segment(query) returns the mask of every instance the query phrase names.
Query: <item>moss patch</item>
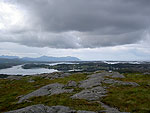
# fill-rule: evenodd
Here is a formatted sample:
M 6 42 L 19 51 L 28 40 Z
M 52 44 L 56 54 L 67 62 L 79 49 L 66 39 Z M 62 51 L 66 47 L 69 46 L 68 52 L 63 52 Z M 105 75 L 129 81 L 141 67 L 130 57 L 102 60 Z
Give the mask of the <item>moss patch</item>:
M 67 106 L 73 109 L 78 110 L 98 111 L 103 109 L 100 104 L 95 102 L 96 103 L 91 103 L 85 100 L 77 99 L 72 99 L 69 97 L 73 94 L 69 94 L 66 93 L 62 94 L 50 96 L 46 96 L 36 97 L 30 99 L 31 102 L 27 102 L 29 103 L 25 102 L 20 104 L 15 104 L 12 106 L 10 106 L 14 108 L 12 109 L 17 109 L 32 105 L 41 104 L 47 105 L 50 106 L 54 106 L 58 105 Z
M 68 81 L 73 80 L 77 82 L 82 81 L 80 80 L 85 80 L 88 74 L 84 73 L 76 73 L 64 78 L 60 78 L 52 80 L 48 79 L 45 79 L 41 77 L 35 76 L 30 77 L 30 76 L 23 77 L 21 80 L 14 80 L 0 79 L 0 112 L 9 111 L 9 110 L 13 110 L 19 106 L 21 106 L 16 104 L 17 100 L 18 102 L 18 96 L 23 95 L 25 95 L 41 87 L 49 84 L 58 82 L 59 83 L 66 84 Z M 23 103 L 23 106 L 21 103 L 22 108 L 24 106 L 36 104 L 33 102 L 31 103 Z M 46 96 L 45 98 L 44 96 L 43 99 L 41 102 L 41 103 L 45 103 L 47 100 Z M 29 80 L 32 79 L 36 82 L 34 82 L 30 83 Z M 76 92 L 80 90 L 81 89 L 75 88 L 75 90 Z M 46 99 L 45 101 L 44 99 L 44 98 Z
M 150 75 L 136 74 L 125 74 L 126 78 L 114 78 L 117 80 L 128 81 L 135 82 L 141 85 L 140 86 L 140 87 L 122 86 L 111 86 L 108 90 L 109 92 L 107 96 L 102 99 L 103 102 L 113 107 L 117 107 L 118 108 L 122 111 L 125 111 L 135 113 L 149 113 L 150 111 Z

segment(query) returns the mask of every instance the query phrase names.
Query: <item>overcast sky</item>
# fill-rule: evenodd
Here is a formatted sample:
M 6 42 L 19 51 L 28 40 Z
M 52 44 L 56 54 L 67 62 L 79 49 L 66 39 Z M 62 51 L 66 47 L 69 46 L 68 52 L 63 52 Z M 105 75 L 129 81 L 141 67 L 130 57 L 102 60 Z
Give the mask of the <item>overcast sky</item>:
M 41 56 L 43 55 L 60 57 L 63 56 L 74 56 L 79 58 L 83 60 L 150 60 L 150 0 L 0 0 L 0 55 L 16 55 L 22 57 L 26 56 L 35 57 Z

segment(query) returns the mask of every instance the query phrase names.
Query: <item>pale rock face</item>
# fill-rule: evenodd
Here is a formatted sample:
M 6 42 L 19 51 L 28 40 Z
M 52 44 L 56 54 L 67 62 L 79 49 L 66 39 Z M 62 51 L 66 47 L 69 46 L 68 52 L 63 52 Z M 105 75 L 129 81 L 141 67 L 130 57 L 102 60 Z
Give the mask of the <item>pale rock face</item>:
M 98 87 L 94 87 L 94 88 L 88 90 L 88 89 L 83 90 L 80 92 L 72 96 L 71 98 L 76 99 L 85 99 L 90 101 L 97 100 L 104 96 L 105 96 L 106 92 L 107 92 L 103 87 L 99 86 Z
M 125 76 L 117 72 L 113 72 L 111 77 L 114 78 L 125 78 Z
M 76 87 L 77 85 L 78 84 L 74 81 L 69 81 L 66 86 L 69 87 Z
M 120 81 L 112 79 L 106 79 L 102 82 L 104 83 L 111 84 L 124 85 L 126 85 L 136 87 L 140 85 L 134 82 L 128 82 Z
M 29 98 L 34 97 L 49 95 L 50 96 L 56 94 L 66 93 L 70 93 L 73 92 L 73 89 L 64 89 L 67 87 L 76 87 L 83 88 L 83 90 L 78 93 L 77 93 L 70 97 L 70 98 L 75 99 L 84 99 L 90 101 L 95 101 L 102 105 L 102 107 L 106 109 L 107 110 L 97 111 L 100 113 L 128 113 L 126 112 L 120 112 L 118 109 L 110 107 L 101 102 L 100 101 L 101 98 L 107 95 L 107 87 L 102 85 L 104 83 L 110 84 L 113 85 L 117 84 L 118 85 L 129 85 L 133 87 L 136 87 L 140 85 L 134 82 L 126 82 L 113 79 L 114 78 L 124 78 L 126 77 L 117 72 L 110 72 L 112 73 L 106 72 L 100 72 L 102 73 L 97 73 L 90 75 L 86 76 L 89 77 L 85 80 L 79 82 L 79 84 L 74 81 L 69 81 L 66 85 L 57 83 L 50 84 L 42 87 L 24 96 L 19 97 L 19 99 L 18 103 L 25 102 L 23 101 L 28 101 Z M 18 110 L 7 112 L 8 113 L 95 113 L 97 112 L 90 111 L 86 111 L 78 110 L 78 111 L 70 109 L 69 107 L 61 106 L 51 106 L 51 107 L 40 104 L 41 105 L 35 105 L 24 108 Z M 60 78 L 68 76 L 70 76 L 69 74 L 57 73 L 53 74 L 55 75 L 42 75 L 42 77 L 46 77 L 54 79 L 55 78 Z M 112 79 L 108 78 L 111 77 Z
M 22 79 L 22 76 L 18 76 L 13 75 L 9 76 L 5 79 L 14 80 L 18 80 Z
M 88 111 L 84 111 L 78 110 L 80 111 L 73 110 L 68 107 L 62 106 L 57 105 L 59 106 L 54 106 L 48 107 L 50 106 L 45 106 L 42 104 L 38 104 L 40 105 L 34 105 L 30 106 L 20 109 L 12 111 L 6 112 L 4 113 L 95 113 L 97 112 Z
M 73 89 L 64 89 L 64 85 L 63 84 L 55 83 L 54 84 L 50 84 L 42 87 L 24 96 L 19 99 L 18 103 L 24 102 L 26 100 L 32 97 L 36 97 L 40 96 L 51 95 L 65 93 L 69 93 L 73 91 Z

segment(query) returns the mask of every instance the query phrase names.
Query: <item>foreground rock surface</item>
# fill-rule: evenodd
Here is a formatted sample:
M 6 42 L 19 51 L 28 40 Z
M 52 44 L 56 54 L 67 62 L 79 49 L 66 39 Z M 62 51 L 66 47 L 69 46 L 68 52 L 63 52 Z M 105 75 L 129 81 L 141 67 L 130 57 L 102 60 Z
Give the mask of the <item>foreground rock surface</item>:
M 76 87 L 77 85 L 78 84 L 74 81 L 69 81 L 66 86 L 67 87 Z
M 112 79 L 106 79 L 102 82 L 104 83 L 111 84 L 123 85 L 127 85 L 135 87 L 139 86 L 140 85 L 134 82 L 128 82 L 120 81 Z
M 42 104 L 38 104 L 40 105 L 34 105 L 30 106 L 20 109 L 12 111 L 6 112 L 4 113 L 95 113 L 97 112 L 88 111 L 84 111 L 78 110 L 80 111 L 73 110 L 68 107 L 62 106 L 54 106 L 48 107 L 50 106 L 45 106 Z
M 71 75 L 70 73 L 59 72 L 56 72 L 52 73 L 48 73 L 36 75 L 37 76 L 47 79 L 54 79 L 67 77 Z M 35 75 L 34 74 L 34 76 L 35 76 Z
M 101 102 L 99 102 L 102 106 L 102 107 L 106 109 L 107 110 L 103 110 L 102 112 L 107 113 L 131 113 L 129 112 L 121 112 L 116 108 L 111 107 Z
M 99 86 L 98 87 L 94 87 L 94 88 L 88 90 L 88 89 L 83 90 L 80 92 L 72 96 L 71 98 L 76 99 L 85 99 L 90 101 L 97 100 L 104 96 L 105 96 L 106 92 L 107 92 L 103 87 Z
M 40 96 L 51 95 L 65 93 L 69 93 L 73 91 L 73 89 L 64 89 L 64 85 L 63 84 L 55 83 L 54 84 L 50 84 L 42 87 L 24 96 L 19 99 L 18 103 L 24 102 L 26 100 L 32 97 L 36 97 Z
M 125 77 L 117 72 L 111 72 L 113 73 L 105 72 L 101 72 L 103 73 L 98 73 L 90 75 L 89 75 L 87 80 L 81 81 L 79 87 L 82 88 L 86 88 L 84 89 L 91 88 L 97 86 L 101 86 L 102 83 L 112 84 L 123 85 L 129 85 L 135 87 L 140 85 L 134 82 L 125 82 L 117 80 L 107 78 L 107 77 L 116 78 L 125 78 Z
M 112 72 L 112 73 L 111 77 L 114 78 L 125 78 L 125 76 L 117 72 Z
M 105 110 L 95 112 L 91 111 L 86 111 L 78 110 L 80 111 L 73 110 L 68 107 L 62 106 L 52 106 L 52 107 L 41 105 L 43 104 L 37 105 L 35 105 L 24 108 L 18 110 L 7 112 L 8 113 L 128 113 L 126 112 L 121 112 L 116 108 L 108 107 L 110 106 L 103 104 L 105 103 L 100 102 L 100 99 L 105 96 L 106 96 L 107 92 L 107 88 L 110 86 L 103 86 L 104 84 L 119 85 L 129 85 L 133 87 L 136 87 L 140 85 L 134 82 L 126 82 L 113 79 L 114 78 L 124 78 L 126 77 L 117 72 L 105 72 L 105 71 L 100 73 L 96 73 L 87 76 L 87 79 L 79 82 L 77 82 L 70 80 L 66 85 L 57 83 L 47 85 L 40 88 L 24 96 L 21 96 L 18 102 L 19 103 L 21 103 L 28 100 L 30 98 L 35 97 L 48 95 L 50 96 L 56 94 L 66 93 L 70 93 L 73 92 L 74 89 L 64 89 L 69 87 L 73 88 L 77 87 L 82 89 L 82 91 L 78 92 L 69 98 L 76 99 L 83 99 L 87 100 L 91 102 L 99 102 Z M 39 76 L 48 79 L 63 78 L 71 75 L 68 73 L 55 73 L 53 74 L 47 74 L 37 75 Z M 31 80 L 30 82 L 35 82 Z
M 18 80 L 22 79 L 22 76 L 12 75 L 10 76 L 9 76 L 5 79 L 14 80 Z

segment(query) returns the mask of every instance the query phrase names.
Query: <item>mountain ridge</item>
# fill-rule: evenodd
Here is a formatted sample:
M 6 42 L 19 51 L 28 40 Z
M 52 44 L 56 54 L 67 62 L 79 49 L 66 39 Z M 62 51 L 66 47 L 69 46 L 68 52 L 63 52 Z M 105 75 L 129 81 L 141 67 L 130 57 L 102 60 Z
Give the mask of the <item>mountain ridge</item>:
M 59 57 L 47 56 L 42 56 L 34 58 L 30 57 L 25 57 L 21 58 L 17 56 L 7 56 L 3 55 L 1 56 L 0 57 L 0 58 L 9 59 L 17 59 L 25 61 L 81 61 L 79 58 L 70 56 L 63 57 Z

